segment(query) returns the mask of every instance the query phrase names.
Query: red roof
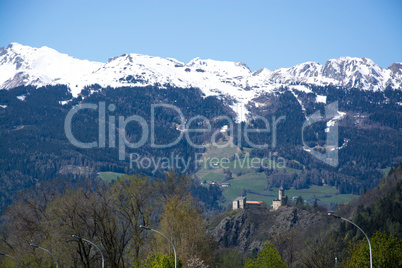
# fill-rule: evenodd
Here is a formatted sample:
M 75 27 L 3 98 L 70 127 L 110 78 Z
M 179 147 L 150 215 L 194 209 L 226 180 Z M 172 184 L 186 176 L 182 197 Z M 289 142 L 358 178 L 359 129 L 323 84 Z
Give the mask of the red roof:
M 246 201 L 246 204 L 263 204 L 263 201 Z

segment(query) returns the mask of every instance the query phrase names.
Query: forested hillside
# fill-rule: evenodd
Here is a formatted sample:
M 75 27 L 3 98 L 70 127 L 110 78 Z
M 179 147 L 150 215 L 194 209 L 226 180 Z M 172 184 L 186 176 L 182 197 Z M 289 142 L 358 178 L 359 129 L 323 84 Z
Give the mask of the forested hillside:
M 388 176 L 384 178 L 378 186 L 371 190 L 361 195 L 359 199 L 345 207 L 340 209 L 340 213 L 344 215 L 353 215 L 353 221 L 366 231 L 368 235 L 372 236 L 376 231 L 380 230 L 388 234 L 394 234 L 400 239 L 402 239 L 402 172 L 402 164 L 400 164 L 391 170 Z M 344 235 L 348 234 L 349 237 L 354 237 L 348 232 L 355 234 L 358 238 L 363 239 L 363 237 L 361 233 L 353 231 L 354 228 L 350 225 L 341 224 L 340 235 Z
M 98 172 L 106 171 L 157 176 L 170 169 L 191 174 L 197 171 L 196 158 L 206 150 L 192 145 L 210 143 L 212 138 L 218 140 L 225 137 L 212 134 L 230 121 L 235 122 L 235 114 L 229 106 L 232 102 L 214 97 L 206 97 L 197 89 L 152 86 L 139 88 L 105 88 L 96 85 L 85 88 L 78 98 L 73 98 L 67 86 L 49 86 L 41 88 L 22 87 L 0 92 L 1 152 L 0 156 L 1 190 L 1 210 L 7 206 L 18 191 L 41 182 L 60 178 L 77 181 L 87 177 L 94 178 Z M 312 185 L 324 185 L 335 186 L 341 194 L 348 193 L 360 194 L 377 185 L 387 168 L 401 161 L 400 150 L 402 146 L 401 128 L 402 98 L 400 91 L 389 89 L 381 92 L 350 90 L 334 87 L 312 87 L 314 94 L 283 87 L 277 91 L 258 98 L 248 108 L 253 116 L 262 116 L 270 122 L 282 117 L 276 125 L 276 131 L 247 133 L 247 140 L 245 134 L 246 123 L 235 124 L 228 132 L 235 144 L 250 152 L 250 157 L 264 158 L 273 155 L 284 158 L 287 166 L 302 172 L 291 174 L 264 168 L 268 183 L 268 188 L 282 185 L 286 188 L 304 189 Z M 324 103 L 316 102 L 316 94 L 327 95 L 327 103 L 338 101 L 339 110 L 346 113 L 339 121 L 339 165 L 332 167 L 315 158 L 304 149 L 303 142 L 320 152 L 324 152 L 326 122 L 322 121 L 302 129 L 305 118 L 317 111 L 324 112 Z M 100 148 L 83 149 L 72 145 L 65 131 L 65 120 L 72 108 L 78 105 L 95 105 L 100 109 L 83 109 L 76 113 L 71 122 L 72 132 L 76 140 L 86 143 L 97 142 L 103 137 L 104 145 L 98 144 Z M 131 116 L 137 116 L 144 119 L 149 128 L 146 134 L 138 122 L 132 122 L 125 125 L 127 142 L 135 143 L 146 137 L 144 145 L 134 150 L 123 145 L 124 153 L 119 155 L 121 143 L 118 128 L 120 117 L 123 121 Z M 150 164 L 146 168 L 130 164 L 129 157 L 133 154 L 150 159 L 175 157 L 186 160 L 164 168 Z M 205 129 L 209 123 L 210 130 L 184 133 L 191 139 L 192 144 L 183 135 L 183 129 L 190 118 L 192 129 Z M 261 129 L 266 128 L 261 120 L 251 118 L 247 122 L 248 128 Z M 175 145 L 168 148 L 155 148 L 151 143 L 151 136 L 155 144 L 168 144 L 181 137 Z M 151 134 L 151 105 L 160 105 L 154 111 L 154 128 Z M 269 144 L 265 149 L 254 148 L 249 144 Z M 100 133 L 99 124 L 106 123 L 104 133 Z M 105 115 L 100 115 L 101 103 L 104 103 Z M 115 127 L 115 136 L 111 139 L 111 125 Z M 170 104 L 177 109 L 163 107 Z
M 141 147 L 134 150 L 128 148 L 123 161 L 119 160 L 118 134 L 116 128 L 115 146 L 112 146 L 112 141 L 108 139 L 104 148 L 81 149 L 71 144 L 66 135 L 65 128 L 65 119 L 72 107 L 80 103 L 115 105 L 115 112 L 107 111 L 106 119 L 111 120 L 109 116 L 113 116 L 118 124 L 119 117 L 139 116 L 145 119 L 150 128 L 151 104 L 171 104 L 178 108 L 186 118 L 198 115 L 212 118 L 220 115 L 233 116 L 231 110 L 215 97 L 203 98 L 197 89 L 160 88 L 156 87 L 139 88 L 101 89 L 95 86 L 84 90 L 82 97 L 73 99 L 66 86 L 49 87 L 44 88 L 22 87 L 7 91 L 0 91 L 0 103 L 7 108 L 0 108 L 0 137 L 1 141 L 0 148 L 0 212 L 9 204 L 17 192 L 31 186 L 58 178 L 76 181 L 86 178 L 95 178 L 97 173 L 103 171 L 110 171 L 133 174 L 139 173 L 156 177 L 167 170 L 174 170 L 190 173 L 196 168 L 194 155 L 204 150 L 192 147 L 182 139 L 174 147 L 163 149 L 151 148 L 150 139 Z M 177 126 L 181 124 L 180 115 L 174 110 L 161 107 L 155 109 L 154 142 L 158 144 L 167 144 L 177 139 L 180 134 Z M 89 142 L 98 141 L 100 119 L 98 110 L 84 109 L 74 117 L 71 124 L 74 137 L 81 142 Z M 129 164 L 130 153 L 135 153 L 145 158 L 176 156 L 189 161 L 185 166 L 182 162 L 163 168 L 152 166 L 144 168 Z M 126 125 L 126 136 L 129 141 L 136 142 L 142 136 L 142 129 L 135 121 Z M 196 144 L 208 139 L 202 133 L 193 133 L 189 135 Z M 220 122 L 212 122 L 212 130 L 221 127 Z M 91 95 L 87 96 L 91 90 Z

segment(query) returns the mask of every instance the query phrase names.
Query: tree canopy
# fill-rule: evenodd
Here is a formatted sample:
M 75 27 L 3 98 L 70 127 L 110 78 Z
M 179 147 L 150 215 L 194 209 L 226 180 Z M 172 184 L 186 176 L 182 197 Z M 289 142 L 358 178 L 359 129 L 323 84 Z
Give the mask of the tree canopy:
M 373 267 L 377 267 L 392 268 L 402 267 L 402 240 L 399 239 L 392 234 L 389 236 L 384 233 L 378 230 L 370 240 L 372 248 L 372 253 Z M 369 267 L 370 263 L 369 252 L 369 247 L 366 239 L 353 248 L 350 258 L 345 263 L 344 267 L 348 268 L 352 268 Z
M 246 268 L 271 268 L 269 267 L 276 268 L 285 268 L 286 264 L 283 262 L 273 244 L 269 242 L 267 242 L 267 244 L 263 246 L 261 250 L 258 254 L 256 258 L 250 258 L 246 259 L 246 260 L 243 267 Z

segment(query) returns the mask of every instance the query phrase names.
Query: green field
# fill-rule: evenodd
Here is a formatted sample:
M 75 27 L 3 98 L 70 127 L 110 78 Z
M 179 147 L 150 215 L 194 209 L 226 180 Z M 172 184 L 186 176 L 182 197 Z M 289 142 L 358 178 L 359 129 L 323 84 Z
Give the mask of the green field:
M 247 194 L 247 200 L 264 201 L 268 206 L 272 204 L 272 200 L 278 198 L 278 188 L 273 188 L 270 192 L 267 188 L 267 178 L 264 172 L 259 172 L 251 167 L 263 163 L 264 167 L 276 167 L 275 162 L 269 159 L 247 158 L 248 153 L 250 153 L 252 149 L 244 149 L 243 152 L 237 147 L 232 144 L 223 148 L 217 148 L 209 145 L 203 156 L 204 162 L 201 161 L 200 165 L 201 169 L 195 174 L 201 181 L 205 181 L 209 183 L 213 181 L 222 182 L 225 176 L 224 170 L 227 169 L 232 172 L 232 179 L 227 181 L 231 186 L 228 188 L 222 188 L 226 201 L 220 205 L 226 206 L 231 204 L 232 200 L 240 196 L 244 190 Z M 349 202 L 353 199 L 358 197 L 357 195 L 345 194 L 339 194 L 335 187 L 327 186 L 311 186 L 310 188 L 298 190 L 292 189 L 286 190 L 285 194 L 290 199 L 295 196 L 301 196 L 305 199 L 318 199 L 320 203 L 330 204 L 333 203 L 344 203 Z M 125 174 L 110 172 L 100 172 L 99 177 L 105 181 L 110 182 Z M 300 170 L 284 167 L 289 173 L 297 173 L 301 172 Z M 384 173 L 388 173 L 390 169 L 383 169 Z
M 99 172 L 98 174 L 98 178 L 99 177 L 103 180 L 107 182 L 111 182 L 124 175 L 126 175 L 122 173 L 108 172 Z
M 223 180 L 224 176 L 224 175 L 219 173 L 209 172 L 203 179 L 210 182 L 212 181 L 216 181 L 218 182 Z
M 255 190 L 263 190 L 267 185 L 267 181 L 266 177 L 264 173 L 249 173 L 239 176 L 234 176 L 234 179 L 230 181 L 234 184 L 232 185 L 240 188 L 249 188 Z
M 274 169 L 276 167 L 276 163 L 268 159 L 252 158 L 237 158 L 237 155 L 236 158 L 229 162 L 224 161 L 220 162 L 214 162 L 216 161 L 201 163 L 200 165 L 201 169 L 196 173 L 197 177 L 201 179 L 202 181 L 206 180 L 207 182 L 216 181 L 220 181 L 224 176 L 224 169 L 228 169 L 233 173 L 233 177 L 240 173 L 245 176 L 244 180 L 248 180 L 250 178 L 245 174 L 251 173 L 255 173 L 254 167 L 258 167 L 260 163 L 265 167 L 270 167 Z M 298 173 L 302 171 L 296 169 L 284 167 L 288 172 L 293 173 Z M 223 159 L 230 159 L 228 157 Z
M 222 188 L 224 196 L 226 200 L 222 205 L 226 206 L 231 204 L 232 200 L 239 196 L 246 190 L 248 200 L 264 201 L 268 205 L 272 204 L 272 200 L 278 198 L 278 189 L 274 188 L 270 191 L 266 189 L 267 185 L 267 179 L 264 172 L 258 172 L 252 167 L 257 165 L 263 163 L 264 167 L 276 167 L 276 163 L 269 159 L 248 158 L 244 152 L 249 153 L 250 150 L 242 152 L 239 148 L 230 146 L 220 149 L 209 146 L 204 156 L 206 161 L 200 164 L 201 169 L 196 174 L 201 181 L 205 181 L 209 183 L 213 181 L 222 182 L 225 176 L 224 170 L 229 169 L 232 173 L 233 179 L 226 181 L 232 185 L 228 188 Z M 335 187 L 327 186 L 311 186 L 310 188 L 297 190 L 293 189 L 289 189 L 285 193 L 290 199 L 295 196 L 301 196 L 305 199 L 318 199 L 320 203 L 330 204 L 333 203 L 344 203 L 349 202 L 353 199 L 358 197 L 357 195 L 345 194 L 339 194 Z M 284 167 L 289 173 L 297 173 L 301 172 L 300 170 Z
M 319 203 L 329 204 L 334 203 L 345 203 L 349 202 L 353 199 L 358 198 L 358 195 L 346 194 L 339 194 L 335 188 L 330 186 L 312 186 L 307 189 L 296 190 L 292 188 L 286 191 L 285 190 L 285 195 L 290 199 L 295 196 L 300 196 L 304 199 L 318 199 Z M 242 188 L 236 187 L 236 183 L 232 183 L 232 181 L 227 181 L 232 184 L 230 188 L 223 188 L 223 194 L 226 200 L 222 205 L 225 206 L 229 205 L 235 198 L 240 196 L 242 192 L 242 189 L 250 190 L 251 188 L 252 192 L 253 193 L 247 192 L 247 200 L 264 201 L 268 206 L 272 204 L 272 200 L 276 199 L 278 196 L 278 188 L 273 188 L 272 191 L 263 190 L 263 187 L 259 190 L 252 189 L 255 187 Z

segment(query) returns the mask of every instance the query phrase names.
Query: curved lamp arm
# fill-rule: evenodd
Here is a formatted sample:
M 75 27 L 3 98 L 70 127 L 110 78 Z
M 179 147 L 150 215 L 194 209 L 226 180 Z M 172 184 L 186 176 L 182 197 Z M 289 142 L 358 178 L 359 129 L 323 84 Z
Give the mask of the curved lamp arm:
M 9 257 L 13 259 L 17 262 L 18 262 L 20 268 L 22 268 L 22 266 L 19 260 L 14 257 L 11 256 L 7 254 L 3 253 L 0 252 L 0 255 L 3 255 Z
M 34 248 L 38 248 L 43 250 L 50 254 L 54 259 L 56 263 L 56 267 L 58 268 L 59 267 L 58 264 L 57 258 L 48 250 L 44 248 L 38 246 L 34 244 L 30 244 L 30 246 L 32 246 Z
M 364 231 L 357 225 L 351 221 L 347 219 L 340 216 L 336 215 L 332 212 L 328 212 L 328 216 L 332 216 L 332 217 L 346 221 L 352 224 L 356 227 L 363 233 L 367 240 L 369 245 L 370 255 L 370 268 L 372 268 L 372 250 L 370 241 L 368 237 Z
M 72 237 L 77 239 L 85 241 L 91 244 L 100 252 L 102 259 L 102 268 L 104 268 L 104 257 L 102 252 L 98 246 L 92 242 L 86 239 L 80 237 L 76 235 L 72 235 Z
M 169 241 L 173 248 L 175 257 L 175 268 L 177 268 L 177 259 L 176 250 L 173 244 L 170 239 L 160 232 L 156 230 L 150 228 L 142 225 L 138 226 L 143 229 L 152 231 L 158 233 L 164 237 Z

